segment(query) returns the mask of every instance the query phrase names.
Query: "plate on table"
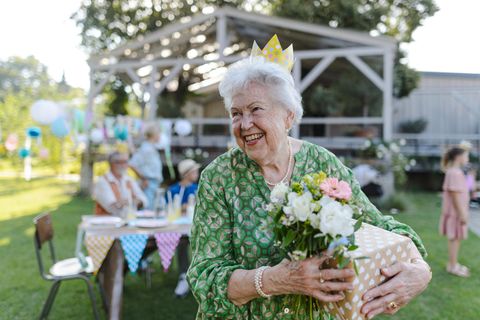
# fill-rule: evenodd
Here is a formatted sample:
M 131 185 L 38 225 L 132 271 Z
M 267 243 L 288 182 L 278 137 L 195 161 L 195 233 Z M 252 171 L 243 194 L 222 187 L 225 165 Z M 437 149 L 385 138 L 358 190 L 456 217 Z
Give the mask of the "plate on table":
M 193 218 L 187 216 L 183 216 L 173 221 L 173 224 L 180 225 L 182 225 L 187 224 L 185 225 L 192 224 L 193 222 Z
M 170 223 L 165 219 L 137 219 L 130 222 L 130 225 L 141 228 L 158 228 L 167 226 Z
M 142 210 L 135 213 L 138 218 L 155 218 L 155 212 L 150 210 Z
M 94 217 L 90 217 L 86 220 L 89 224 L 93 225 L 112 226 L 121 226 L 125 223 L 124 222 L 120 217 L 110 216 L 92 216 Z

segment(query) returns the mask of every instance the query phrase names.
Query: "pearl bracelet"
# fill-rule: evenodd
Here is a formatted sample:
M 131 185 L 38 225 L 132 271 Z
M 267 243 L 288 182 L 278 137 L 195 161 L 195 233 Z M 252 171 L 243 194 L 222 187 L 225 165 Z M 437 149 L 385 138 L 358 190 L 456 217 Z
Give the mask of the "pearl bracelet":
M 256 291 L 261 297 L 265 298 L 269 298 L 272 296 L 267 294 L 262 290 L 263 282 L 262 284 L 263 272 L 267 269 L 271 267 L 266 266 L 262 266 L 256 270 L 254 278 L 254 283 Z

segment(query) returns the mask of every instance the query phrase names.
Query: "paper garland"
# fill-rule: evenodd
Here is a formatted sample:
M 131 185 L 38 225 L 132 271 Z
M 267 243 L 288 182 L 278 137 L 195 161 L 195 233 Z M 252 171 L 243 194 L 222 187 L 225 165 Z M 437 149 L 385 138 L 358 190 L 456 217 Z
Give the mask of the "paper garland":
M 115 239 L 113 236 L 97 236 L 87 234 L 85 238 L 85 243 L 89 256 L 93 259 L 94 274 L 96 274 L 104 260 L 113 243 Z
M 177 232 L 167 232 L 165 233 L 159 233 L 155 234 L 156 243 L 161 260 L 162 265 L 164 269 L 164 272 L 167 272 L 174 254 L 175 252 L 182 234 Z
M 121 235 L 119 238 L 129 270 L 134 274 L 138 269 L 140 260 L 145 249 L 149 236 L 144 234 Z M 95 275 L 100 268 L 116 237 L 101 235 L 91 235 L 87 234 L 85 237 L 85 244 L 88 254 L 92 258 L 93 264 L 93 271 Z M 177 232 L 168 232 L 164 233 L 158 233 L 154 235 L 164 272 L 168 272 L 169 268 L 182 234 Z
M 129 269 L 133 274 L 138 270 L 140 260 L 142 256 L 148 239 L 148 235 L 140 234 L 134 234 L 132 235 L 126 235 L 120 236 L 120 240 Z

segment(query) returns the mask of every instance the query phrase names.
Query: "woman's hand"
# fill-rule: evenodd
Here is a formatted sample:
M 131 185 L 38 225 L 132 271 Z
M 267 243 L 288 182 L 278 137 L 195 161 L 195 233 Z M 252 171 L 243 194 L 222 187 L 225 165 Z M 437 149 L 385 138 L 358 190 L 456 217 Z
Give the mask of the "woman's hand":
M 276 266 L 266 270 L 264 273 L 264 291 L 268 294 L 298 294 L 311 296 L 321 301 L 328 302 L 336 302 L 345 298 L 343 291 L 353 289 L 352 282 L 355 275 L 353 269 L 321 269 L 322 265 L 329 259 L 327 256 L 309 258 L 301 261 L 290 261 L 286 259 Z
M 383 313 L 390 314 L 394 314 L 403 306 L 407 304 L 416 296 L 425 290 L 431 278 L 431 272 L 426 262 L 407 263 L 399 262 L 388 268 L 381 269 L 382 274 L 390 279 L 383 284 L 368 291 L 364 294 L 363 299 L 366 303 L 362 306 L 362 313 L 366 315 L 369 320 L 379 314 Z

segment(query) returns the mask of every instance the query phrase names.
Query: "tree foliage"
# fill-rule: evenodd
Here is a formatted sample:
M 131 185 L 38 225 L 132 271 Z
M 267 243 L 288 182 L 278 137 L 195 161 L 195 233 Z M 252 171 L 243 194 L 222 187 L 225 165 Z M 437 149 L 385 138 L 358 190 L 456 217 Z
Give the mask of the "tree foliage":
M 276 15 L 304 21 L 312 23 L 317 23 L 336 28 L 346 28 L 392 36 L 400 42 L 411 42 L 413 31 L 420 26 L 423 20 L 433 15 L 438 9 L 433 0 L 317 0 L 312 1 L 294 0 L 275 0 L 272 6 L 272 13 Z
M 183 17 L 200 12 L 204 8 L 210 6 L 221 6 L 228 5 L 237 7 L 243 4 L 244 0 L 204 0 L 200 1 L 188 0 L 138 0 L 134 1 L 114 0 L 84 0 L 79 9 L 72 17 L 81 29 L 82 45 L 91 53 L 98 53 L 105 50 L 114 48 L 124 41 L 136 38 L 178 20 Z
M 40 99 L 67 102 L 73 99 L 83 97 L 85 92 L 81 89 L 73 88 L 62 82 L 57 82 L 50 78 L 48 71 L 46 66 L 32 56 L 24 58 L 20 57 L 12 57 L 0 62 L 0 141 L 4 142 L 9 134 L 14 133 L 18 135 L 19 139 L 19 148 L 21 148 L 25 139 L 25 133 L 27 128 L 34 125 L 37 126 L 30 117 L 30 108 L 33 103 Z M 40 126 L 42 130 L 42 145 L 50 150 L 50 157 L 47 162 L 52 167 L 59 168 L 60 160 L 60 140 L 52 135 L 48 126 Z M 15 163 L 19 163 L 18 158 L 16 153 L 8 153 L 2 148 L 0 148 L 0 158 L 8 157 Z M 32 146 L 32 150 L 38 152 L 39 147 L 35 142 Z

